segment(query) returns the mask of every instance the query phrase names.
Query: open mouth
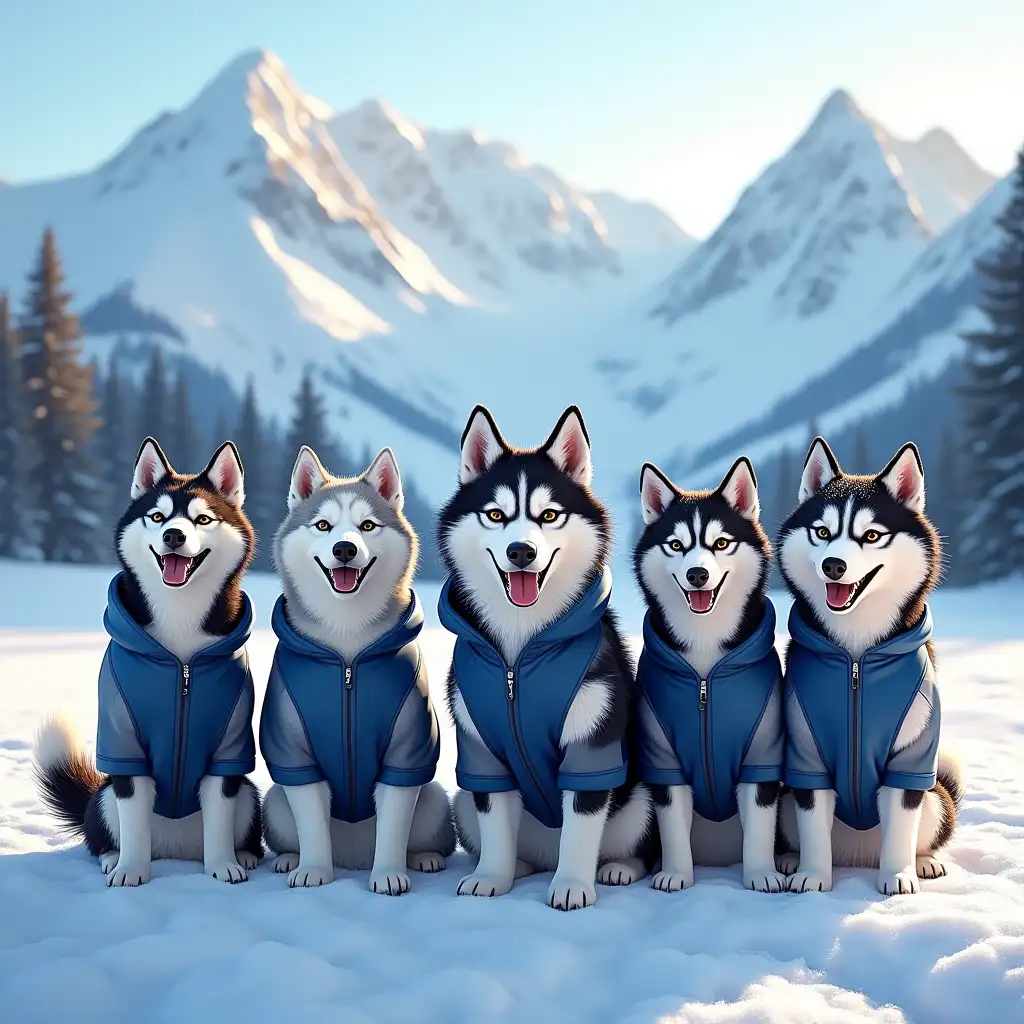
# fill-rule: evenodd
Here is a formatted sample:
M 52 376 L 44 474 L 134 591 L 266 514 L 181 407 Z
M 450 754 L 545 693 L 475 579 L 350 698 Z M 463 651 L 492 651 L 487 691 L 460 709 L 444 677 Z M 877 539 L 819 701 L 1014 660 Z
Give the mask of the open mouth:
M 164 584 L 171 587 L 180 587 L 185 585 L 210 552 L 210 549 L 206 549 L 196 556 L 192 557 L 183 556 L 175 553 L 159 554 L 151 546 L 151 550 L 161 570 Z
M 716 587 L 712 590 L 687 590 L 680 585 L 677 578 L 676 581 L 686 598 L 690 610 L 696 614 L 707 614 L 712 610 L 724 583 L 729 573 L 726 572 Z
M 317 557 L 315 559 L 327 578 L 332 588 L 336 593 L 349 594 L 356 592 L 370 569 L 377 559 L 375 555 L 361 570 L 348 566 L 333 568 L 327 568 Z
M 826 583 L 826 600 L 830 610 L 838 612 L 850 610 L 868 585 L 882 567 L 880 564 L 855 583 Z
M 506 572 L 499 567 L 492 553 L 488 550 L 497 571 L 503 583 L 507 598 L 514 605 L 518 607 L 528 607 L 534 604 L 538 599 L 550 568 L 559 549 L 554 551 L 547 565 L 540 571 L 514 571 Z

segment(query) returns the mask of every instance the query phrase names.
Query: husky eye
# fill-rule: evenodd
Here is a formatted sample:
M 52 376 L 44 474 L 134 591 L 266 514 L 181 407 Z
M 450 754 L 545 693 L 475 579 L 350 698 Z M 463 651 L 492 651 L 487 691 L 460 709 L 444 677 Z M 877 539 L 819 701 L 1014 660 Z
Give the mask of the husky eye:
M 360 524 L 360 529 L 364 532 L 372 532 L 377 528 L 377 524 L 371 520 L 367 519 Z
M 827 527 L 821 526 L 816 529 L 815 533 L 819 539 L 827 541 L 831 539 L 831 534 Z
M 547 523 L 553 523 L 558 519 L 559 513 L 553 509 L 545 509 L 541 515 L 541 521 Z
M 505 521 L 505 514 L 499 509 L 494 508 L 487 511 L 487 516 L 490 521 L 497 523 L 501 523 Z
M 683 551 L 683 546 L 682 542 L 678 539 L 674 539 L 670 542 L 669 546 L 672 551 L 679 552 Z
M 195 525 L 202 526 L 210 525 L 213 521 L 211 517 L 205 514 L 200 514 L 195 520 Z
M 873 544 L 881 539 L 881 534 L 878 530 L 867 530 L 862 539 L 867 543 Z
M 154 524 L 159 524 L 165 521 L 166 519 L 165 515 L 158 511 L 151 513 L 149 517 Z
M 315 527 L 318 531 L 323 532 L 328 532 L 331 528 L 331 524 L 327 520 L 323 519 L 315 522 Z
M 731 540 L 725 537 L 720 537 L 714 542 L 713 549 L 717 551 L 724 551 L 729 547 Z

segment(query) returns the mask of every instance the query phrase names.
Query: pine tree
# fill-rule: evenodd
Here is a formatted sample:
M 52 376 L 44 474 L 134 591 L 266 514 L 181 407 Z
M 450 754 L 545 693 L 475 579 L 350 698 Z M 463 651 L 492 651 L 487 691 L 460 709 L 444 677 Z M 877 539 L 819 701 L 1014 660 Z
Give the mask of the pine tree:
M 927 514 L 941 535 L 946 561 L 946 580 L 957 583 L 960 565 L 955 553 L 962 533 L 963 508 L 960 455 L 951 429 L 946 428 L 941 432 L 933 470 L 926 476 L 927 492 Z
M 311 447 L 317 454 L 325 467 L 335 476 L 348 476 L 358 471 L 336 442 L 329 431 L 323 397 L 315 389 L 311 374 L 308 369 L 303 375 L 299 388 L 295 394 L 292 419 L 284 439 L 282 456 L 286 471 L 285 482 L 289 477 L 299 448 L 304 445 Z
M 0 293 L 0 557 L 16 557 L 27 539 L 24 520 L 26 448 L 29 439 L 25 429 L 21 351 L 20 341 L 11 321 L 9 298 L 6 293 Z
M 91 369 L 80 361 L 80 326 L 68 308 L 72 296 L 62 290 L 64 277 L 53 231 L 46 229 L 36 269 L 29 275 L 29 293 L 20 326 L 24 379 L 28 397 L 28 427 L 34 446 L 30 478 L 35 496 L 34 520 L 41 556 L 48 561 L 94 561 L 106 550 L 105 535 L 102 529 L 102 487 L 96 465 L 88 449 L 97 426 Z
M 140 445 L 146 436 L 153 436 L 162 446 L 169 445 L 170 421 L 170 395 L 162 350 L 159 345 L 154 345 L 151 352 L 150 360 L 139 395 L 135 435 L 136 448 Z M 174 465 L 174 458 L 169 455 L 170 462 Z
M 106 526 L 112 529 L 128 504 L 134 464 L 138 446 L 132 422 L 135 404 L 131 378 L 122 375 L 119 358 L 116 351 L 110 357 L 103 386 L 100 410 L 102 425 L 98 432 L 98 454 L 104 466 L 104 480 L 106 495 Z
M 771 510 L 773 519 L 766 524 L 771 532 L 786 519 L 796 506 L 799 487 L 799 472 L 793 452 L 787 447 L 780 452 L 777 463 L 775 495 Z
M 171 463 L 183 472 L 194 473 L 203 467 L 198 463 L 201 457 L 198 452 L 194 415 L 190 403 L 188 385 L 184 367 L 180 365 L 172 397 L 167 453 Z
M 1022 147 L 1013 176 L 1011 199 L 996 222 L 1002 233 L 1002 240 L 992 255 L 976 263 L 984 285 L 980 307 L 989 322 L 988 328 L 964 335 L 968 350 L 965 366 L 966 381 L 961 390 L 965 406 L 966 444 L 965 489 L 974 499 L 966 515 L 958 555 L 959 567 L 972 581 L 995 578 L 1024 570 L 1024 151 Z
M 866 432 L 862 423 L 858 423 L 855 431 L 852 472 L 865 475 L 871 473 L 870 456 Z
M 238 423 L 232 437 L 239 451 L 243 466 L 245 493 L 245 510 L 257 533 L 258 543 L 257 555 L 253 565 L 258 569 L 268 569 L 273 534 L 277 524 L 272 519 L 270 486 L 273 474 L 267 470 L 275 464 L 267 456 L 266 430 L 261 420 L 256 397 L 253 378 L 249 377 L 240 410 Z

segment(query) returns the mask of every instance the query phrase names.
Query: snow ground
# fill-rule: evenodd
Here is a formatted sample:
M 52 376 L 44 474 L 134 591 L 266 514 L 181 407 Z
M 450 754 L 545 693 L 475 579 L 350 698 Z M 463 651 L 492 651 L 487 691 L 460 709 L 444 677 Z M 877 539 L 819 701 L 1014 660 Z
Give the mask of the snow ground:
M 347 872 L 323 889 L 292 891 L 265 866 L 245 886 L 225 886 L 206 878 L 195 864 L 156 862 L 153 882 L 139 889 L 109 890 L 84 849 L 64 844 L 36 799 L 30 774 L 32 733 L 49 710 L 63 709 L 90 735 L 95 722 L 95 677 L 105 638 L 98 626 L 108 571 L 0 564 L 0 925 L 0 1017 L 23 1024 L 72 1018 L 77 1022 L 335 1021 L 712 1022 L 967 1022 L 1024 1020 L 1024 784 L 1020 771 L 1024 714 L 1018 683 L 1024 651 L 1024 586 L 1008 584 L 979 591 L 939 593 L 935 601 L 946 742 L 965 760 L 968 790 L 961 827 L 950 848 L 950 876 L 924 883 L 921 895 L 884 900 L 876 893 L 871 872 L 841 870 L 832 894 L 770 895 L 743 891 L 737 869 L 697 869 L 697 886 L 677 896 L 654 892 L 643 882 L 624 890 L 600 889 L 596 908 L 560 915 L 543 905 L 548 876 L 526 879 L 500 900 L 456 899 L 454 889 L 468 862 L 461 853 L 437 876 L 413 876 L 414 892 L 398 900 L 369 894 L 361 873 Z M 274 642 L 265 625 L 276 589 L 272 577 L 251 580 L 260 627 L 250 647 L 258 689 L 267 673 Z M 439 699 L 451 642 L 433 620 L 424 637 L 435 692 Z M 439 778 L 453 786 L 454 746 L 447 734 Z M 629 592 L 622 616 L 631 633 L 639 630 L 639 608 Z

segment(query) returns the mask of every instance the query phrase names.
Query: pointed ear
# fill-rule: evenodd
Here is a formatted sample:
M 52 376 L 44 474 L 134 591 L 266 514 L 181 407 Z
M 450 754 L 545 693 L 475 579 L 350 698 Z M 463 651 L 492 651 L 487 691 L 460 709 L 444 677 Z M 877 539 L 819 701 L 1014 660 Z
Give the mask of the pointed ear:
M 838 462 L 825 440 L 819 436 L 811 444 L 805 463 L 799 487 L 798 502 L 803 503 L 842 473 Z
M 752 465 L 746 457 L 740 457 L 729 470 L 718 489 L 728 503 L 742 516 L 752 521 L 757 521 L 760 509 L 756 478 Z
M 147 437 L 140 448 L 135 465 L 131 490 L 131 497 L 133 501 L 154 487 L 167 476 L 174 472 L 157 441 L 151 437 Z
M 896 500 L 912 511 L 923 512 L 925 505 L 925 490 L 923 464 L 918 449 L 912 441 L 903 446 L 877 478 L 889 491 Z
M 676 497 L 676 491 L 673 485 L 656 466 L 650 463 L 645 463 L 640 473 L 640 493 L 642 514 L 645 525 L 649 525 L 657 520 Z
M 540 449 L 550 457 L 557 467 L 575 482 L 589 487 L 592 479 L 592 468 L 589 436 L 586 429 L 579 408 L 571 405 L 563 413 L 551 435 Z
M 307 446 L 301 446 L 293 467 L 288 496 L 288 509 L 292 509 L 301 502 L 307 499 L 327 482 L 328 475 L 313 449 Z
M 363 479 L 376 489 L 383 499 L 400 512 L 404 504 L 404 495 L 398 465 L 392 450 L 387 446 L 377 456 L 363 475 Z
M 228 501 L 238 507 L 242 506 L 245 498 L 243 469 L 238 451 L 233 442 L 227 440 L 217 451 L 201 475 L 205 476 L 219 493 Z
M 461 454 L 460 483 L 464 485 L 475 479 L 495 462 L 499 456 L 509 450 L 489 411 L 483 405 L 478 405 L 472 412 L 462 437 Z

